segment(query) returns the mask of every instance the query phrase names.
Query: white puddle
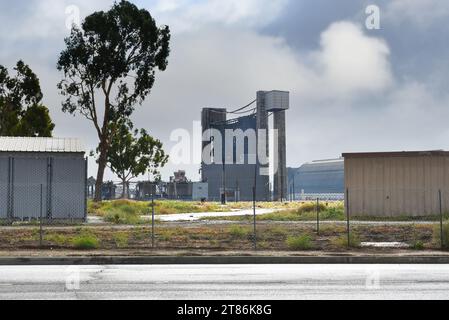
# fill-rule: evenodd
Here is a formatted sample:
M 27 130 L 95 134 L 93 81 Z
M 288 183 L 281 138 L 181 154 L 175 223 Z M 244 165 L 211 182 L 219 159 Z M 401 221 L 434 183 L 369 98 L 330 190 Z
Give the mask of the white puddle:
M 165 215 L 157 215 L 156 220 L 167 222 L 194 221 L 197 221 L 202 219 L 211 217 L 215 218 L 224 217 L 247 216 L 253 216 L 253 209 L 248 210 L 227 212 L 216 212 L 194 213 L 179 214 Z M 276 211 L 271 209 L 256 209 L 256 215 L 262 215 L 272 213 Z M 151 216 L 142 216 L 143 219 L 151 220 Z
M 362 242 L 361 245 L 363 247 L 385 248 L 409 248 L 409 245 L 405 243 L 401 242 Z

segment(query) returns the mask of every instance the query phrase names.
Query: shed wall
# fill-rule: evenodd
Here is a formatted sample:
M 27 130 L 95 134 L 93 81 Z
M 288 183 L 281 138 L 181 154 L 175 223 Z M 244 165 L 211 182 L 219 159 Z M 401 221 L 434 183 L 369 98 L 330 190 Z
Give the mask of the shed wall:
M 8 185 L 9 177 L 8 173 L 9 167 L 9 159 L 7 158 L 0 158 L 0 219 L 6 219 L 8 215 Z
M 345 186 L 349 193 L 349 202 L 351 216 L 425 216 L 439 214 L 439 190 L 442 190 L 442 207 L 444 212 L 449 212 L 449 156 L 416 156 L 386 157 L 349 157 L 345 159 Z
M 36 219 L 40 217 L 41 195 L 41 185 L 42 187 L 42 214 L 44 218 L 55 219 L 86 219 L 86 176 L 87 166 L 83 154 L 67 153 L 0 153 L 0 219 L 10 218 L 19 220 Z

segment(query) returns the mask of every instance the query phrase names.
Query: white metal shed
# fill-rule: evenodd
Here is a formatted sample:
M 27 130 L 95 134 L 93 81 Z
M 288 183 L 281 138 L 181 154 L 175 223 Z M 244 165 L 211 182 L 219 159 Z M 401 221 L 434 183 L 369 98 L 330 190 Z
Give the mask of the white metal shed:
M 78 139 L 56 138 L 10 137 L 0 137 L 0 220 L 27 220 L 38 219 L 42 213 L 43 219 L 54 220 L 85 220 L 87 211 L 86 195 L 87 167 L 87 161 L 84 148 Z

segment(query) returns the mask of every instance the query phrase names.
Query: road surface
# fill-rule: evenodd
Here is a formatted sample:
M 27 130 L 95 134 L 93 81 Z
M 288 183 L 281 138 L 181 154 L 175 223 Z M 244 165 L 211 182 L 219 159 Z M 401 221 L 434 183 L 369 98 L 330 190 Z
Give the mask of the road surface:
M 215 300 L 232 299 L 267 299 L 271 300 L 286 299 L 449 299 L 449 265 L 283 265 L 197 265 L 195 266 L 84 266 L 80 267 L 46 266 L 22 266 L 0 267 L 0 299 L 210 299 Z

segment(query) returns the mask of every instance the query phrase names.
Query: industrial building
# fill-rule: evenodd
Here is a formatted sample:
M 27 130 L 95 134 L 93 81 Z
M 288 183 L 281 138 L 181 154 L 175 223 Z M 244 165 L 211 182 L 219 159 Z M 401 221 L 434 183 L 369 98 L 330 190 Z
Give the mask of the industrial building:
M 105 181 L 102 185 L 102 200 L 106 200 L 107 201 L 116 199 L 118 194 L 117 190 L 117 186 L 121 187 L 121 192 L 123 188 L 122 184 L 116 185 L 113 181 Z M 90 199 L 94 199 L 95 197 L 96 179 L 93 177 L 89 177 L 87 180 L 87 198 Z M 122 193 L 120 192 L 120 196 L 122 196 Z M 129 189 L 128 192 L 129 194 Z
M 289 188 L 294 195 L 294 198 L 299 200 L 305 197 L 318 197 L 321 195 L 328 197 L 332 195 L 341 195 L 342 198 L 345 192 L 344 183 L 344 161 L 343 157 L 338 159 L 318 160 L 303 164 L 300 168 L 289 168 L 288 172 Z
M 138 182 L 136 186 L 135 198 L 138 200 L 149 200 L 154 196 L 155 198 L 181 200 L 190 201 L 190 200 L 197 201 L 208 201 L 208 184 L 200 182 L 192 182 L 187 179 L 186 172 L 181 170 L 174 173 L 174 175 L 170 178 L 170 182 L 150 182 L 148 181 Z
M 256 201 L 284 200 L 288 198 L 286 158 L 286 112 L 289 108 L 289 92 L 281 91 L 258 91 L 256 100 L 247 106 L 231 112 L 226 109 L 206 108 L 202 110 L 203 156 L 201 170 L 202 182 L 208 184 L 209 201 L 251 201 L 253 197 L 253 189 L 255 185 Z M 273 115 L 273 129 L 277 132 L 275 144 L 277 153 L 271 156 L 269 149 L 269 119 Z M 262 152 L 260 147 L 265 145 L 266 157 L 277 167 L 274 171 L 273 184 L 272 189 L 270 183 L 271 179 L 269 171 L 270 165 L 269 161 L 262 161 L 260 156 Z M 219 131 L 221 141 L 216 141 L 210 130 Z M 227 135 L 229 131 L 234 133 L 230 141 Z M 245 110 L 255 103 L 255 109 Z M 229 144 L 232 145 L 232 154 L 229 153 Z
M 85 220 L 87 212 L 86 194 L 87 170 L 87 160 L 84 156 L 86 152 L 78 139 L 36 138 L 26 138 L 0 137 L 0 220 L 26 220 L 39 219 L 41 215 L 44 219 L 53 220 L 64 220 L 68 219 Z
M 390 217 L 407 215 L 408 216 L 421 216 L 438 215 L 440 211 L 440 190 L 441 192 L 441 208 L 443 212 L 449 212 L 449 152 L 441 151 L 424 151 L 420 152 L 394 152 L 372 153 L 351 153 L 343 154 L 345 161 L 345 187 L 348 191 L 346 208 L 352 216 L 386 216 Z

